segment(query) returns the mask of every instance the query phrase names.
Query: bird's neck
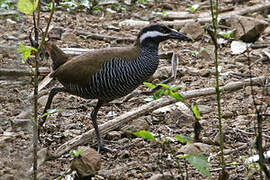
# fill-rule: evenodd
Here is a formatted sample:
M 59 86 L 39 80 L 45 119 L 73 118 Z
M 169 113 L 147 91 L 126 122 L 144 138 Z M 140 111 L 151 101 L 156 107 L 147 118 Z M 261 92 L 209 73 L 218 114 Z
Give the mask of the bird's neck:
M 140 50 L 139 56 L 137 58 L 134 62 L 135 65 L 136 63 L 137 69 L 140 69 L 142 77 L 141 77 L 140 81 L 145 81 L 155 72 L 157 68 L 159 63 L 158 52 L 158 44 L 148 44 L 138 47 Z
M 148 44 L 144 44 L 140 45 L 140 56 L 144 57 L 146 57 L 142 59 L 148 59 L 149 63 L 153 63 L 153 61 L 158 61 L 158 50 L 159 44 L 157 43 L 146 43 Z

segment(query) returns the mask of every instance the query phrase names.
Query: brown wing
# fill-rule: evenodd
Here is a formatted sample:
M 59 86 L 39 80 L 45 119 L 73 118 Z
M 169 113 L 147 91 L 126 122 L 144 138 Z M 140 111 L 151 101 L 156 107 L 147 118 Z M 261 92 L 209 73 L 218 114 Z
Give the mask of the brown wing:
M 138 56 L 139 52 L 138 47 L 137 49 L 135 45 L 134 47 L 122 48 L 112 48 L 102 49 L 90 51 L 81 55 L 75 57 L 69 60 L 54 71 L 51 75 L 51 77 L 58 79 L 60 82 L 76 84 L 85 85 L 89 84 L 88 83 L 91 79 L 92 75 L 101 70 L 106 62 L 107 62 L 113 59 L 120 59 L 128 61 L 134 59 Z

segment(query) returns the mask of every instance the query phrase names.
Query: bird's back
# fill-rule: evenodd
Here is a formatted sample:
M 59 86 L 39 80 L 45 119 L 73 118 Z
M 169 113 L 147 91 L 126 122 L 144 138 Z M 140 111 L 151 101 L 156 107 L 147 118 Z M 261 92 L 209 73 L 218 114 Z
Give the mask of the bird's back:
M 114 48 L 102 49 L 86 53 L 71 59 L 62 65 L 52 73 L 52 77 L 57 78 L 70 93 L 88 99 L 100 99 L 105 101 L 109 101 L 116 98 L 124 96 L 131 92 L 154 73 L 158 64 L 158 59 L 157 52 L 152 51 L 142 52 L 143 51 L 135 46 L 134 47 L 122 48 Z

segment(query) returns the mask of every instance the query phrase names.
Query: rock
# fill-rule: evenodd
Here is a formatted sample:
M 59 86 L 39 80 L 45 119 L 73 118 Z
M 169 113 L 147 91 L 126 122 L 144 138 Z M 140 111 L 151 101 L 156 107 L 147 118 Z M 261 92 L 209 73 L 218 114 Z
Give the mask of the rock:
M 211 150 L 211 146 L 203 143 L 194 143 L 192 144 L 188 144 L 181 147 L 178 151 L 178 153 L 191 154 L 195 155 L 206 154 L 204 153 L 208 154 L 210 153 L 209 151 Z
M 1 175 L 1 180 L 14 180 L 17 178 L 13 177 L 15 176 L 10 174 L 6 174 L 2 176 Z
M 21 131 L 21 130 L 25 131 L 29 130 L 29 132 L 32 126 L 31 123 L 31 119 L 13 119 L 12 121 L 11 119 L 11 124 L 13 131 Z
M 204 33 L 204 29 L 201 26 L 199 22 L 194 22 L 190 23 L 186 23 L 184 27 L 182 28 L 180 32 L 185 34 L 192 38 L 193 40 L 197 40 L 201 38 Z
M 127 19 L 128 20 L 121 21 L 119 24 L 119 26 L 123 26 L 134 27 L 144 27 L 148 25 L 149 25 L 149 21 L 141 21 L 137 20 Z
M 209 51 L 210 50 L 204 49 L 203 50 L 199 50 L 202 51 L 198 54 L 198 58 L 201 59 L 201 58 L 207 61 L 211 61 L 215 58 L 214 57 Z
M 78 41 L 76 34 L 73 32 L 64 32 L 62 35 L 62 41 L 66 42 L 77 43 Z
M 205 105 L 197 105 L 200 113 L 202 114 L 206 114 L 211 112 L 212 111 L 212 107 Z
M 149 178 L 148 180 L 173 180 L 174 178 L 171 174 L 167 173 L 163 174 L 156 174 Z
M 134 120 L 128 125 L 121 128 L 121 131 L 127 132 L 128 131 L 136 132 L 137 131 L 143 130 L 147 130 L 149 129 L 149 125 L 147 121 L 151 121 L 150 120 L 151 117 L 149 116 L 142 116 L 144 117 L 139 117 L 139 118 Z
M 177 102 L 177 103 L 162 107 L 153 111 L 153 114 L 159 116 L 166 116 L 168 113 L 170 118 L 173 121 L 175 121 L 179 119 L 181 120 L 181 123 L 190 123 L 194 121 L 195 119 L 192 112 L 191 111 L 185 104 L 181 102 Z M 170 123 L 169 121 L 168 123 Z
M 112 132 L 108 132 L 106 136 L 106 139 L 111 140 L 117 140 L 121 138 L 121 132 L 117 131 L 110 131 Z
M 78 176 L 81 178 L 85 178 L 88 177 L 91 179 L 90 177 L 92 177 L 100 170 L 101 166 L 101 156 L 98 152 L 91 148 L 82 153 L 81 155 L 77 157 L 72 160 L 70 168 L 76 171 Z
M 209 77 L 211 73 L 210 72 L 208 69 L 203 69 L 199 71 L 199 75 L 203 77 Z
M 231 44 L 231 51 L 233 55 L 240 54 L 244 53 L 247 49 L 249 46 L 247 43 L 240 41 L 233 41 Z
M 268 25 L 269 24 L 265 21 L 249 17 L 236 15 L 232 15 L 232 16 L 222 19 L 222 24 L 223 24 L 232 28 L 236 30 L 235 35 L 235 39 L 237 40 L 241 40 L 248 43 L 252 43 L 258 40 L 263 31 L 265 30 Z

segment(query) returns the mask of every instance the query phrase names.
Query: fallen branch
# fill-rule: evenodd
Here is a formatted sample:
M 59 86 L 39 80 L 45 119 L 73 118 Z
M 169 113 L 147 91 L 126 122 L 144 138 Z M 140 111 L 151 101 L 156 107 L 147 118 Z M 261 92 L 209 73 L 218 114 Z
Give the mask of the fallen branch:
M 99 131 L 100 129 L 101 134 L 106 134 L 106 133 L 116 129 L 138 117 L 142 116 L 154 110 L 159 108 L 176 102 L 176 100 L 170 98 L 164 97 L 146 104 L 139 107 L 119 116 L 118 117 L 99 126 Z M 75 147 L 86 143 L 95 138 L 95 134 L 94 129 L 92 129 L 72 139 L 65 143 L 55 150 L 55 153 L 49 154 L 50 158 L 55 158 L 59 157 Z M 193 90 L 180 93 L 185 99 L 196 98 L 202 96 L 212 95 L 216 93 L 215 88 L 205 88 L 203 89 Z M 221 92 L 229 92 L 238 90 L 246 86 L 250 86 L 250 79 L 246 79 L 246 80 L 228 83 L 228 84 L 220 88 Z M 262 85 L 265 79 L 270 77 L 268 76 L 260 76 L 262 77 L 252 78 L 253 85 Z
M 161 22 L 162 24 L 170 26 L 182 26 L 186 24 L 187 23 L 191 23 L 198 22 L 201 24 L 203 24 L 211 22 L 212 19 L 211 18 L 210 13 L 206 12 L 204 13 L 203 13 L 197 18 L 182 20 L 167 21 Z M 248 13 L 254 13 L 252 12 L 262 11 L 270 8 L 270 3 L 268 2 L 269 3 L 264 3 L 257 5 L 249 7 L 248 7 L 238 10 L 233 11 L 220 14 L 220 19 L 221 19 L 234 15 L 244 15 Z M 174 12 L 175 18 L 177 18 L 177 17 Z
M 33 75 L 33 71 L 31 71 L 31 69 L 26 70 L 24 69 L 10 69 L 0 68 L 0 76 L 17 76 L 15 77 L 24 76 L 31 76 Z M 44 76 L 50 73 L 50 69 L 45 67 L 41 68 L 40 69 L 40 75 Z
M 96 34 L 88 32 L 84 32 L 80 31 L 76 33 L 78 34 L 76 35 L 81 36 L 85 36 L 86 38 L 90 38 L 96 40 L 106 40 L 115 41 L 119 43 L 120 42 L 133 42 L 137 39 L 135 38 L 123 38 L 112 36 L 106 35 Z

